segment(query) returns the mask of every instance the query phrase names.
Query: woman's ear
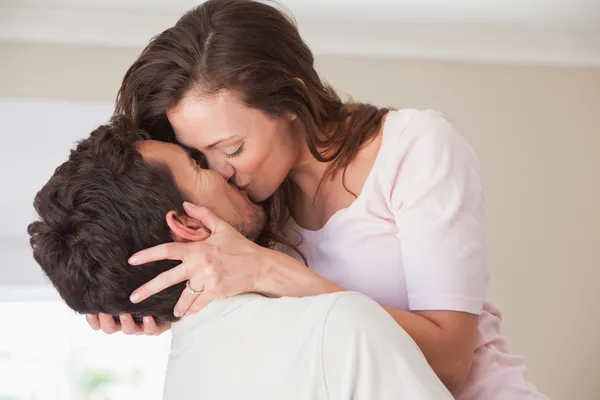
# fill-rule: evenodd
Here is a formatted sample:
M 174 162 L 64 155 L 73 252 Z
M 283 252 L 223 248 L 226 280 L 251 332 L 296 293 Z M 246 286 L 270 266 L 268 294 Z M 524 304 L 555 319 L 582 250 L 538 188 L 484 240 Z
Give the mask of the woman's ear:
M 167 213 L 166 218 L 167 225 L 169 226 L 174 241 L 179 242 L 201 241 L 207 239 L 211 234 L 207 228 L 199 222 L 185 215 L 182 216 L 178 215 L 176 211 L 172 210 Z
M 306 85 L 304 81 L 301 78 L 297 77 L 292 79 L 297 82 L 305 89 L 306 89 Z M 287 113 L 287 117 L 290 121 L 294 121 L 297 119 L 297 115 L 293 113 Z
M 306 84 L 305 84 L 304 80 L 298 77 L 294 78 L 292 78 L 296 81 L 305 88 L 306 88 Z

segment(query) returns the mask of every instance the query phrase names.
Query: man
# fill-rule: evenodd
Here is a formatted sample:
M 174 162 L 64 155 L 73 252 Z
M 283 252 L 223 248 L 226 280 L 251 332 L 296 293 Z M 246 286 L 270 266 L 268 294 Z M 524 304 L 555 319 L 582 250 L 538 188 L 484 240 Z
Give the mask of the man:
M 185 213 L 182 206 L 184 200 L 207 207 L 250 239 L 258 238 L 265 221 L 265 212 L 213 171 L 202 169 L 179 145 L 150 141 L 126 119 L 116 117 L 109 124 L 100 127 L 78 145 L 37 195 L 34 204 L 40 218 L 29 227 L 34 256 L 68 305 L 79 313 L 132 314 L 135 320 L 151 314 L 158 322 L 177 321 L 172 312 L 185 284 L 171 287 L 137 304 L 128 301 L 133 289 L 175 265 L 170 261 L 155 262 L 142 268 L 128 266 L 128 257 L 136 251 L 170 241 L 203 240 L 211 234 L 198 220 Z M 256 294 L 247 294 L 213 302 L 195 315 L 185 317 L 172 325 L 172 348 L 163 397 L 168 400 L 197 399 L 451 399 L 450 395 L 425 361 L 417 346 L 383 309 L 367 297 L 354 293 L 338 293 L 314 297 L 272 299 Z

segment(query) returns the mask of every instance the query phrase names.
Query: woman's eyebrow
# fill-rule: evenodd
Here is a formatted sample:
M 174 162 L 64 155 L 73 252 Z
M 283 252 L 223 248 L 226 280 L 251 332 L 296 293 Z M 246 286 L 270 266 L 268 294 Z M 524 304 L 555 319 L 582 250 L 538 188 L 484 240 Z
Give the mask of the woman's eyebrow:
M 225 138 L 222 138 L 207 146 L 207 150 L 209 150 L 224 142 L 228 141 L 232 139 L 236 138 L 237 135 L 233 135 Z

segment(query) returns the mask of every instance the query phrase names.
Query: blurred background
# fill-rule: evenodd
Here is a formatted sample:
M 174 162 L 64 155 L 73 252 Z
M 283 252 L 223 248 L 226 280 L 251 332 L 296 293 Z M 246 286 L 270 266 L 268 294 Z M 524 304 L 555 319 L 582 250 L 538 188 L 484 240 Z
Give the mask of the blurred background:
M 493 294 L 505 317 L 504 330 L 513 351 L 526 357 L 531 381 L 553 399 L 595 400 L 600 396 L 597 364 L 600 359 L 600 228 L 600 1 L 510 1 L 297 0 L 278 3 L 295 15 L 302 35 L 314 52 L 318 71 L 342 93 L 380 105 L 440 109 L 476 149 L 484 166 Z M 62 304 L 31 257 L 25 227 L 35 217 L 31 206 L 34 195 L 66 157 L 74 142 L 108 119 L 122 76 L 151 37 L 174 23 L 181 14 L 202 1 L 119 0 L 0 0 L 0 231 L 0 400 L 73 400 L 160 399 L 170 334 L 154 337 L 109 336 L 92 331 L 81 316 L 75 315 Z

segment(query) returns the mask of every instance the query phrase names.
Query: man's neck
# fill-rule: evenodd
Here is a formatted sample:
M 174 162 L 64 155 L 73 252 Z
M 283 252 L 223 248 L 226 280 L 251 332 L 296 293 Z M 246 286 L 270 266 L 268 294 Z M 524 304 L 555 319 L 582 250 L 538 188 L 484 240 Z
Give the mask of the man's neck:
M 174 339 L 184 336 L 189 332 L 198 327 L 215 321 L 238 308 L 243 306 L 254 300 L 265 298 L 262 295 L 254 293 L 247 293 L 223 299 L 214 300 L 197 313 L 192 315 L 186 315 L 172 325 L 172 334 Z

